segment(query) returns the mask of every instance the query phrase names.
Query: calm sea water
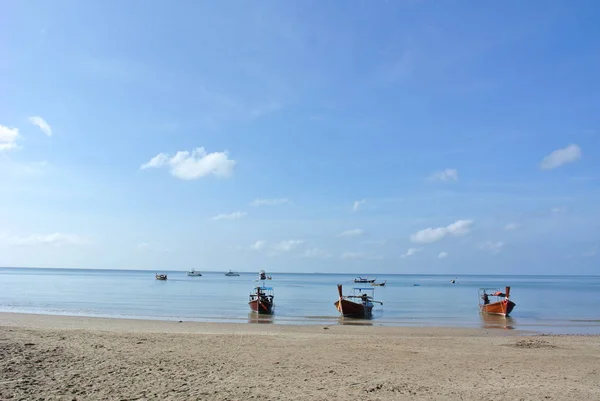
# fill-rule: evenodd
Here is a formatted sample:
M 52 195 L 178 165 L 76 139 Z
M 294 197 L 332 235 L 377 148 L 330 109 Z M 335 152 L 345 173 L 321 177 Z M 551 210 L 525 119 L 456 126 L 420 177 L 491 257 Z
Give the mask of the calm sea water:
M 243 273 L 238 277 L 226 277 L 223 272 L 203 272 L 203 277 L 188 277 L 185 272 L 168 272 L 168 281 L 156 281 L 153 271 L 0 268 L 0 311 L 11 312 L 169 320 L 290 324 L 360 324 L 402 326 L 437 326 L 482 327 L 502 329 L 520 329 L 557 333 L 587 333 L 600 334 L 600 276 L 489 276 L 467 275 L 457 277 L 455 284 L 449 283 L 453 276 L 431 275 L 377 275 L 377 282 L 387 280 L 386 287 L 375 287 L 375 299 L 383 301 L 384 305 L 375 309 L 373 319 L 365 322 L 339 318 L 333 303 L 337 300 L 337 283 L 343 284 L 346 292 L 355 286 L 352 274 L 306 274 L 272 273 L 273 280 L 265 282 L 275 290 L 275 315 L 271 317 L 258 317 L 250 313 L 247 303 L 249 294 L 255 283 L 258 273 Z M 505 284 L 511 286 L 511 299 L 517 304 L 511 318 L 483 316 L 478 313 L 478 287 L 504 288 Z

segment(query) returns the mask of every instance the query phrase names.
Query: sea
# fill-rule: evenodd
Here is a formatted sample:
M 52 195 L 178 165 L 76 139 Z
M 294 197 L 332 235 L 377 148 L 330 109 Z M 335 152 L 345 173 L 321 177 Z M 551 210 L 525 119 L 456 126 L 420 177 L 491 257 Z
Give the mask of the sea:
M 372 287 L 368 284 L 354 284 L 354 274 L 267 273 L 271 278 L 263 283 L 273 288 L 275 296 L 275 313 L 271 316 L 259 316 L 249 311 L 248 298 L 252 288 L 260 284 L 257 272 L 240 272 L 240 276 L 228 277 L 222 272 L 202 272 L 202 277 L 190 277 L 183 271 L 167 271 L 168 281 L 156 281 L 155 271 L 28 268 L 0 268 L 0 312 L 181 321 L 313 325 L 353 324 L 359 325 L 432 327 L 439 326 L 508 330 L 515 329 L 558 334 L 600 334 L 600 276 L 448 275 L 383 274 L 368 277 L 387 284 L 383 287 Z M 338 299 L 337 284 L 342 284 L 345 295 L 355 287 L 374 288 L 374 299 L 384 303 L 374 309 L 373 318 L 368 320 L 346 319 L 340 317 L 333 303 Z M 511 286 L 511 300 L 517 304 L 511 316 L 507 318 L 480 314 L 478 289 L 482 287 L 504 290 L 507 285 Z

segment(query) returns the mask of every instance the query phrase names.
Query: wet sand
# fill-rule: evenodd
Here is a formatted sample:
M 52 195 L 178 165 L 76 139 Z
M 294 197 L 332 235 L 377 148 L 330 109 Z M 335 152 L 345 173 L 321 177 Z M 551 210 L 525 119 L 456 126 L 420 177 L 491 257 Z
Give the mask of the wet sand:
M 260 324 L 201 323 L 88 318 L 0 313 L 0 400 L 352 400 L 587 400 L 600 399 L 600 336 L 565 336 L 533 335 L 512 330 L 486 329 L 380 327 L 338 325 L 326 326 L 303 326 Z

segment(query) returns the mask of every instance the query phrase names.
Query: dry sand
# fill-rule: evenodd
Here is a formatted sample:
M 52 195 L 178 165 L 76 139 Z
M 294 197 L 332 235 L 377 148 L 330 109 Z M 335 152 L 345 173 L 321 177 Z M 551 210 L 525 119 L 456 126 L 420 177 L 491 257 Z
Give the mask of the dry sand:
M 535 336 L 506 330 L 335 326 L 291 326 L 260 324 L 226 324 L 165 322 L 30 315 L 0 313 L 0 400 L 358 400 L 600 400 L 600 336 Z

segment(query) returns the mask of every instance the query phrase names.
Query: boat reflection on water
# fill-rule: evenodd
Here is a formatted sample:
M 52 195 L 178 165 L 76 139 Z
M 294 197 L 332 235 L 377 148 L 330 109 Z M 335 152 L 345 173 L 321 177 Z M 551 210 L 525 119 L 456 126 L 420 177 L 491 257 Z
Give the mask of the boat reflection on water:
M 248 323 L 267 324 L 272 324 L 273 322 L 273 315 L 269 315 L 259 314 L 252 312 L 251 311 L 248 315 Z
M 369 319 L 362 319 L 352 318 L 340 316 L 338 319 L 338 323 L 341 325 L 345 325 L 364 326 L 373 326 L 373 321 Z
M 482 323 L 482 327 L 488 329 L 506 329 L 511 330 L 515 328 L 515 320 L 511 317 L 506 317 L 499 315 L 493 315 L 482 313 L 480 315 Z

